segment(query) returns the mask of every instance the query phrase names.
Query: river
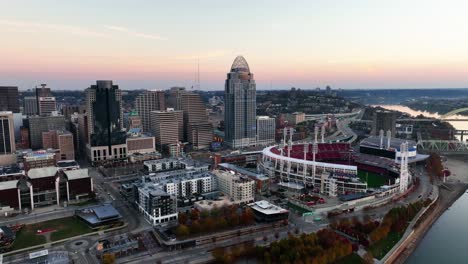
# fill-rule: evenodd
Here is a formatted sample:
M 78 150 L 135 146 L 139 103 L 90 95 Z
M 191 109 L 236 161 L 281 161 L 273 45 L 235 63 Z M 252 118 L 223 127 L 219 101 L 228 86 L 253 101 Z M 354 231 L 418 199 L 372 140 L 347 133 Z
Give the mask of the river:
M 422 115 L 426 117 L 438 118 L 441 116 L 440 115 L 436 113 L 432 113 L 424 111 L 414 110 L 406 106 L 398 105 L 375 105 L 381 107 L 385 109 L 397 111 L 406 113 L 414 117 L 420 115 Z M 450 121 L 447 123 L 450 123 L 455 129 L 460 130 L 468 130 L 468 122 L 466 121 Z M 464 115 L 454 115 L 449 117 L 452 119 L 468 119 L 468 116 Z M 459 136 L 455 136 L 459 139 L 460 139 Z
M 468 231 L 466 222 L 468 218 L 468 195 L 466 192 L 435 222 L 411 256 L 407 259 L 406 264 L 413 264 L 445 263 L 449 264 L 454 263 L 468 263 Z
M 467 226 L 468 212 L 468 193 L 465 193 L 435 222 L 411 256 L 407 259 L 406 263 L 409 264 L 456 263 L 468 263 L 468 230 Z M 407 113 L 412 116 L 416 116 L 421 114 L 428 117 L 439 117 L 438 114 L 413 110 L 405 106 L 397 105 L 381 105 L 384 109 L 394 110 Z M 458 161 L 454 160 L 453 162 L 463 162 L 461 163 L 450 164 L 454 170 L 457 170 L 458 178 L 466 178 L 465 172 L 467 165 L 464 161 Z M 468 122 L 455 121 L 450 123 L 456 129 L 468 129 Z M 468 118 L 468 116 L 457 115 L 453 118 Z

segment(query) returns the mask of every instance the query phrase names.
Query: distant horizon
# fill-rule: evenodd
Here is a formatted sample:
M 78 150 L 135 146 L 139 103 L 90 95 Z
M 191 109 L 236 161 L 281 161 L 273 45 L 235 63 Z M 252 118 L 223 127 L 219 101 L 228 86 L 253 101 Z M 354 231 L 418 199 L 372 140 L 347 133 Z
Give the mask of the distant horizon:
M 461 90 L 468 89 L 468 87 L 447 87 L 445 88 L 351 88 L 347 89 L 345 88 L 341 88 L 342 90 L 349 91 L 367 91 L 380 90 L 378 91 L 387 90 L 447 90 Z M 113 81 L 113 84 L 118 86 L 123 91 L 141 91 L 158 90 L 162 90 L 162 91 L 171 89 L 173 87 L 184 87 L 186 90 L 191 91 L 216 92 L 223 92 L 225 88 L 221 89 L 216 89 L 211 90 L 203 89 L 191 89 L 190 87 L 180 86 L 173 86 L 161 89 L 144 89 L 146 88 L 128 89 L 122 88 L 119 84 Z M 308 88 L 294 87 L 295 86 L 287 88 L 269 89 L 257 89 L 257 91 L 288 91 L 292 88 L 300 89 L 307 91 L 315 91 L 317 88 Z M 58 92 L 83 91 L 89 87 L 89 86 L 85 88 L 81 89 L 55 89 L 47 84 L 47 87 L 51 89 L 52 92 Z M 35 87 L 27 89 L 21 89 L 18 87 L 19 92 L 27 92 L 29 89 L 32 92 Z M 320 87 L 320 91 L 325 91 L 326 86 Z M 335 88 L 330 86 L 333 91 L 339 90 L 339 88 Z M 1 86 L 17 86 L 15 85 L 0 85 Z M 40 87 L 39 83 L 37 86 Z

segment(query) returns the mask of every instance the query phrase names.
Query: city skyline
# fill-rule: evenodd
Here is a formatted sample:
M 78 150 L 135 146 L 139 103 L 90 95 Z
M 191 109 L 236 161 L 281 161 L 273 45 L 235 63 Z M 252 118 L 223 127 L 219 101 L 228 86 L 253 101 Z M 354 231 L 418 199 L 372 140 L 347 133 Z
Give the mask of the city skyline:
M 395 1 L 384 3 L 366 0 L 349 2 L 305 1 L 284 2 L 280 1 L 259 2 L 177 1 L 173 2 L 143 1 L 134 2 L 120 1 L 90 1 L 70 2 L 49 0 L 38 2 L 29 1 L 1 2 L 0 6 L 4 12 L 0 20 L 0 32 L 4 38 L 0 46 L 0 55 L 4 63 L 0 67 L 0 77 L 3 85 L 19 86 L 22 91 L 46 82 L 55 90 L 84 90 L 92 80 L 112 79 L 124 89 L 166 89 L 172 86 L 196 87 L 198 61 L 200 65 L 200 89 L 205 90 L 222 90 L 226 72 L 233 58 L 242 54 L 255 69 L 258 89 L 286 89 L 293 86 L 308 89 L 329 85 L 335 88 L 351 89 L 362 88 L 467 88 L 468 55 L 465 51 L 468 38 L 464 14 L 468 4 L 462 1 L 451 1 L 450 5 L 435 1 Z

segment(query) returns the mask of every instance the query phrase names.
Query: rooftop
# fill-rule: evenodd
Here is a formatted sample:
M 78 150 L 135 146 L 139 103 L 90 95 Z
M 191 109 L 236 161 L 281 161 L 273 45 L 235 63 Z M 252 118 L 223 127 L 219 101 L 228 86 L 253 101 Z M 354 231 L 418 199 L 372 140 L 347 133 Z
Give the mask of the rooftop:
M 120 214 L 112 205 L 108 204 L 103 204 L 105 205 L 100 205 L 92 207 L 85 209 L 78 210 L 74 213 L 81 218 L 89 224 L 94 225 L 109 221 L 117 220 L 123 217 Z
M 0 182 L 0 190 L 6 190 L 13 189 L 17 188 L 18 180 L 9 180 L 11 181 L 6 181 Z
M 56 167 L 45 167 L 41 168 L 34 168 L 29 170 L 27 174 L 30 179 L 36 179 L 40 178 L 49 177 L 55 176 L 58 170 L 58 168 Z
M 408 147 L 409 149 L 416 148 L 416 142 L 411 140 L 402 139 L 390 137 L 390 148 L 397 150 L 399 150 L 402 143 L 408 142 Z M 381 142 L 380 136 L 371 136 L 369 137 L 364 139 L 360 142 L 360 146 L 363 146 L 380 148 L 380 140 Z M 382 142 L 384 147 L 386 148 L 387 146 L 388 138 L 384 136 Z
M 289 211 L 273 204 L 272 204 L 265 200 L 261 200 L 250 204 L 249 205 L 252 209 L 260 212 L 267 215 L 278 214 L 285 213 L 289 213 Z
M 263 174 L 256 173 L 248 170 L 239 166 L 233 164 L 227 163 L 222 163 L 217 165 L 219 166 L 226 169 L 235 171 L 241 174 L 243 174 L 259 180 L 266 180 L 270 179 Z
M 244 57 L 239 55 L 239 56 L 236 57 L 231 67 L 231 72 L 243 71 L 250 72 L 249 66 L 247 62 Z
M 64 171 L 64 173 L 66 176 L 68 180 L 74 180 L 86 178 L 89 178 L 88 169 L 75 169 L 77 170 L 72 170 Z

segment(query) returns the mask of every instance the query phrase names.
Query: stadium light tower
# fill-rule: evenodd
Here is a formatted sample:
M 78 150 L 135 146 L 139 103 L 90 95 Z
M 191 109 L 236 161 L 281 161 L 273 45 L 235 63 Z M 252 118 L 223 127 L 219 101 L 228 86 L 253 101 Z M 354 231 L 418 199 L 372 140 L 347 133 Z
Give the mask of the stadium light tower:
M 405 142 L 400 145 L 401 160 L 400 165 L 400 193 L 404 193 L 408 188 L 409 177 L 408 166 L 408 142 Z

